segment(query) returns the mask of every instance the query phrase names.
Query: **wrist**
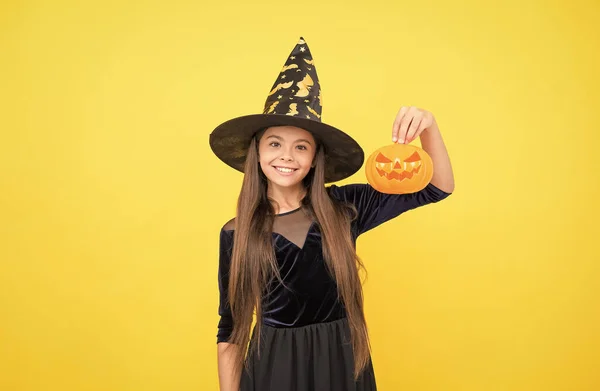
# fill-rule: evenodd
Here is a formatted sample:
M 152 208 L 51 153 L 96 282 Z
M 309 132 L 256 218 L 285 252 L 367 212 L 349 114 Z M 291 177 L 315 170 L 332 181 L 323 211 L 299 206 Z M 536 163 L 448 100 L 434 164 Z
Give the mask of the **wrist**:
M 428 137 L 439 134 L 440 132 L 439 128 L 437 124 L 434 120 L 432 125 L 424 130 L 421 134 L 421 137 Z

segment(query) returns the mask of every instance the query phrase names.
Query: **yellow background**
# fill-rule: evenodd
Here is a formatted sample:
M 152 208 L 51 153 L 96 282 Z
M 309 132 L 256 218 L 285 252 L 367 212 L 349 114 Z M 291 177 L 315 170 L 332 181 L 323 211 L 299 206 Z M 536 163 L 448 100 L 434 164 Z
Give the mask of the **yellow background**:
M 365 2 L 277 1 L 170 1 L 7 1 L 0 6 L 0 389 L 4 391 L 57 390 L 95 391 L 216 390 L 217 260 L 219 228 L 232 216 L 242 177 L 213 157 L 208 144 L 209 131 L 227 118 L 261 111 L 266 95 L 298 37 L 304 35 L 314 56 L 323 89 L 324 120 L 347 131 L 361 143 L 367 154 L 391 141 L 391 124 L 401 105 L 417 105 L 435 114 L 452 157 L 457 191 L 446 201 L 410 212 L 360 237 L 358 249 L 368 268 L 366 303 L 379 389 L 421 391 L 584 391 L 600 390 L 599 220 L 600 42 L 597 1 L 528 2 L 372 1 Z M 366 180 L 362 170 L 344 183 Z

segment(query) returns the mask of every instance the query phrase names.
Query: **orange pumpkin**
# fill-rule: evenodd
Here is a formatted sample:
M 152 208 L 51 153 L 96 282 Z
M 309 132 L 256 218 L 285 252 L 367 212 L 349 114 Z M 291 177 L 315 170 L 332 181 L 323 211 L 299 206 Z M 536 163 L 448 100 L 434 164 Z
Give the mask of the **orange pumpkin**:
M 391 194 L 404 194 L 417 192 L 427 186 L 433 175 L 433 162 L 431 158 L 423 149 L 407 144 L 395 144 L 382 147 L 374 151 L 367 160 L 365 166 L 367 180 L 372 187 L 381 192 Z

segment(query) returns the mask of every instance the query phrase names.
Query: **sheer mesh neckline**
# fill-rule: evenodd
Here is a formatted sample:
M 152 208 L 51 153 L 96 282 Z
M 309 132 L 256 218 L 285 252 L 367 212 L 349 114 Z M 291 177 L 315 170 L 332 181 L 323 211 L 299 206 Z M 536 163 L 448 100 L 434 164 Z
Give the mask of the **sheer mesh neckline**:
M 299 248 L 303 248 L 305 242 L 314 221 L 308 216 L 308 214 L 302 211 L 302 207 L 300 207 L 290 211 L 275 215 L 273 223 L 272 232 L 282 236 L 288 241 L 294 244 Z
M 286 216 L 287 215 L 298 211 L 302 208 L 300 207 L 297 208 L 286 212 L 275 214 L 276 217 Z
M 302 206 L 293 210 L 279 214 L 275 214 L 274 217 L 272 229 L 272 233 L 282 237 L 300 249 L 303 249 L 306 240 L 315 222 L 308 214 L 302 212 Z M 233 231 L 235 227 L 234 223 L 234 219 L 232 219 L 224 227 L 225 230 Z

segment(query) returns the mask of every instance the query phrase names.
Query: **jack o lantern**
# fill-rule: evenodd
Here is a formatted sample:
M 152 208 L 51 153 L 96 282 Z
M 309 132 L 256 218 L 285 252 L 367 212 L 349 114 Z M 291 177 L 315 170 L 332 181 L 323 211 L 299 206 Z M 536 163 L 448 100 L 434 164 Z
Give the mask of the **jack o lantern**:
M 367 180 L 371 186 L 382 193 L 395 194 L 404 194 L 416 192 L 426 187 L 433 175 L 433 162 L 430 156 L 422 149 L 412 145 L 394 144 L 382 147 L 374 151 L 367 160 L 365 166 Z

